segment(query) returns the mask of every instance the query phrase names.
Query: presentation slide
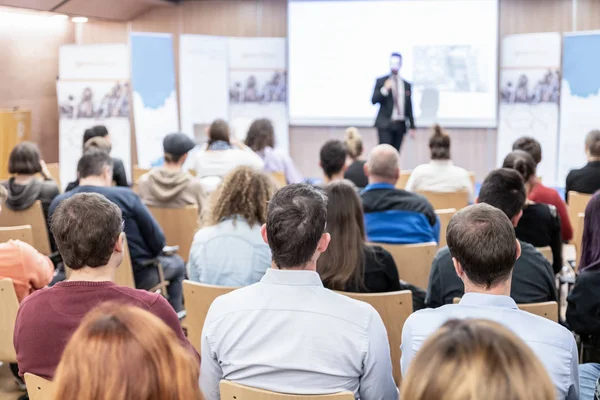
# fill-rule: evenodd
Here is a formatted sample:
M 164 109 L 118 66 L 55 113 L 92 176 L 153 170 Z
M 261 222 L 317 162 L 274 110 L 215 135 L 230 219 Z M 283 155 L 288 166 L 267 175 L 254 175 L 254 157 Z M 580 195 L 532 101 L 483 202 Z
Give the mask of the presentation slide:
M 400 52 L 404 58 L 400 75 L 412 85 L 413 109 L 417 127 L 425 127 L 437 122 L 447 127 L 497 127 L 498 0 L 485 0 L 323 1 L 290 0 L 288 9 L 289 105 L 290 123 L 294 125 L 348 125 L 369 126 L 373 124 L 379 106 L 371 103 L 375 80 L 390 73 L 389 60 L 391 52 Z

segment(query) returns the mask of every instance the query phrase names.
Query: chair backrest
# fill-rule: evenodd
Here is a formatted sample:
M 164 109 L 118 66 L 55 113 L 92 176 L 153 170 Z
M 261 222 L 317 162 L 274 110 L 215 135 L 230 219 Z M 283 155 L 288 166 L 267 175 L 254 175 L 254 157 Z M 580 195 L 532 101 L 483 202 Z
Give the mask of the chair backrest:
M 447 192 L 440 192 L 422 191 L 417 192 L 424 196 L 432 205 L 434 209 L 448 209 L 453 208 L 459 210 L 469 205 L 469 194 L 467 191 Z
M 13 342 L 13 336 L 15 325 L 16 317 L 19 305 L 18 301 L 12 280 L 8 279 L 0 279 L 0 361 L 16 363 L 16 355 Z
M 474 189 L 475 189 L 476 181 L 476 176 L 475 172 L 471 171 L 469 171 L 468 174 L 472 184 L 473 188 Z
M 441 248 L 446 246 L 446 236 L 447 228 L 451 218 L 456 214 L 457 210 L 453 208 L 449 209 L 445 209 L 435 210 L 435 212 L 438 217 L 440 221 L 440 236 L 438 246 Z
M 576 258 L 575 271 L 577 271 L 580 265 L 582 252 L 582 239 L 584 228 L 584 223 L 585 213 L 579 213 L 576 218 L 576 220 L 572 220 L 574 223 L 573 243 L 575 247 L 576 253 Z
M 429 242 L 427 243 L 403 245 L 394 244 L 372 243 L 384 248 L 392 255 L 397 267 L 400 279 L 423 289 L 427 288 L 429 276 L 433 260 L 438 249 L 437 242 Z
M 553 262 L 553 257 L 552 250 L 550 246 L 546 246 L 544 247 L 536 248 L 538 252 L 540 252 L 550 263 L 551 265 Z
M 326 395 L 295 395 L 278 393 L 246 386 L 232 382 L 223 380 L 220 383 L 220 398 L 223 400 L 322 400 L 354 400 L 354 394 L 351 392 L 343 392 Z
M 54 394 L 55 386 L 54 382 L 45 379 L 33 374 L 29 373 L 25 373 L 24 377 L 27 387 L 28 394 L 30 400 L 50 400 L 54 398 Z
M 573 227 L 574 233 L 578 228 L 578 214 L 585 213 L 585 210 L 589 201 L 593 195 L 591 194 L 585 194 L 573 191 L 569 191 L 567 195 L 568 201 L 568 215 L 570 220 Z
M 558 322 L 558 303 L 555 301 L 548 301 L 548 302 L 521 304 L 518 305 L 519 309 L 523 310 L 542 317 L 546 318 L 555 322 Z
M 29 225 L 32 227 L 33 239 L 33 246 L 41 253 L 45 255 L 50 255 L 51 251 L 49 237 L 46 222 L 40 201 L 38 200 L 30 207 L 21 211 L 14 211 L 3 205 L 0 215 L 0 227 L 9 227 Z
M 170 208 L 148 207 L 151 213 L 163 230 L 166 238 L 167 245 L 172 246 L 176 245 L 180 247 L 178 253 L 187 263 L 189 256 L 194 235 L 199 228 L 198 211 L 198 206 L 194 205 L 190 205 L 182 208 Z
M 200 354 L 201 335 L 205 319 L 211 304 L 217 297 L 230 292 L 238 288 L 202 284 L 184 279 L 183 284 L 183 292 L 185 304 L 187 312 L 185 320 L 185 324 L 187 328 L 187 334 L 188 340 Z
M 32 227 L 29 225 L 24 225 L 22 226 L 4 227 L 0 227 L 0 243 L 4 243 L 10 240 L 19 240 L 32 246 L 34 245 Z
M 150 171 L 150 169 L 142 168 L 137 165 L 134 165 L 133 167 L 132 178 L 133 176 L 132 183 L 132 190 L 137 193 L 138 191 L 138 182 L 141 176 Z
M 269 173 L 276 184 L 278 188 L 281 188 L 287 185 L 287 181 L 284 172 L 278 171 L 274 172 Z
M 396 184 L 396 188 L 399 189 L 403 189 L 405 188 L 408 181 L 412 172 L 412 170 L 402 170 L 401 169 L 399 178 Z
M 53 180 L 55 181 L 61 192 L 62 192 L 62 188 L 60 178 L 60 172 L 59 163 L 49 163 L 51 164 L 46 164 L 47 168 L 51 175 Z
M 383 293 L 356 293 L 340 292 L 343 294 L 354 299 L 368 303 L 379 313 L 386 328 L 391 352 L 394 379 L 397 385 L 400 385 L 401 380 L 400 361 L 401 355 L 400 346 L 402 342 L 402 331 L 405 321 L 413 311 L 412 294 L 409 290 Z

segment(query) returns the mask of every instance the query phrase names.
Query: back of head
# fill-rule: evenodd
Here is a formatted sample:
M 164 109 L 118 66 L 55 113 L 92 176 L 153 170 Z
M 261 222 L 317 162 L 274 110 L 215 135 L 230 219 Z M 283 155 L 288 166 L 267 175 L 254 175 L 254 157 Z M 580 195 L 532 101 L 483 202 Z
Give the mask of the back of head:
M 359 130 L 355 127 L 350 127 L 346 129 L 344 137 L 344 142 L 347 148 L 348 154 L 354 161 L 359 158 L 363 152 L 363 145 L 361 136 Z
M 309 184 L 291 184 L 277 191 L 269 203 L 266 226 L 268 242 L 272 252 L 273 262 L 280 268 L 288 268 L 303 267 L 312 260 L 320 240 L 325 231 L 327 219 L 327 198 L 321 190 Z
M 100 149 L 92 148 L 83 154 L 78 163 L 77 170 L 79 178 L 84 179 L 88 177 L 98 176 L 102 176 L 108 168 L 112 170 L 113 164 L 112 159 L 108 153 Z
M 89 140 L 95 137 L 101 137 L 105 138 L 109 133 L 107 129 L 104 125 L 98 125 L 91 128 L 85 130 L 83 138 L 83 142 L 84 146 Z
M 357 291 L 364 287 L 364 251 L 365 235 L 364 218 L 361 201 L 354 188 L 347 181 L 341 180 L 329 184 L 323 189 L 328 199 L 327 214 L 327 230 L 332 237 L 326 252 L 322 254 L 317 263 L 317 268 L 323 282 L 326 287 L 333 290 L 347 290 L 347 286 Z
M 321 147 L 320 154 L 320 163 L 325 175 L 329 178 L 336 174 L 340 173 L 343 169 L 345 165 L 347 154 L 347 150 L 343 142 L 339 140 L 329 140 Z
M 274 185 L 269 176 L 262 172 L 248 166 L 240 166 L 231 171 L 225 178 L 223 182 L 217 191 L 213 193 L 211 200 L 210 225 L 215 225 L 227 218 L 231 218 L 237 216 L 242 217 L 250 226 L 259 225 L 263 225 L 267 220 L 267 211 L 268 203 L 272 196 L 274 191 Z
M 434 334 L 427 339 L 412 362 L 407 374 L 403 379 L 400 398 L 414 400 L 468 400 L 475 399 L 498 400 L 552 400 L 556 398 L 553 385 L 545 368 L 532 351 L 523 341 L 502 325 L 488 320 L 466 319 L 448 321 Z
M 585 145 L 591 157 L 600 157 L 600 130 L 594 130 L 590 132 L 586 135 Z
M 105 152 L 110 154 L 112 147 L 111 143 L 103 137 L 97 136 L 88 140 L 84 145 L 84 153 L 93 149 L 97 149 Z
M 512 219 L 522 211 L 526 201 L 526 192 L 521 175 L 515 170 L 506 168 L 502 168 L 491 171 L 482 183 L 478 198 L 478 202 L 488 204 L 503 211 L 508 218 Z
M 513 142 L 512 150 L 521 150 L 526 152 L 531 155 L 534 160 L 536 165 L 540 163 L 542 158 L 542 152 L 541 145 L 535 138 L 531 137 L 522 137 Z
M 600 261 L 600 195 L 594 195 L 589 201 L 585 210 L 584 225 L 582 241 L 582 251 L 580 265 L 580 269 L 584 269 Z
M 123 229 L 122 213 L 118 206 L 100 194 L 92 193 L 80 193 L 62 201 L 56 209 L 51 219 L 51 230 L 64 263 L 71 269 L 76 270 L 86 267 L 95 268 L 107 265 L 113 253 L 115 245 Z
M 514 150 L 505 157 L 502 167 L 516 170 L 522 177 L 524 182 L 526 183 L 536 176 L 536 163 L 533 158 L 530 154 L 522 150 Z
M 253 121 L 248 130 L 246 137 L 245 144 L 256 152 L 262 151 L 264 148 L 268 147 L 275 148 L 274 129 L 272 122 L 268 119 L 258 119 Z
M 156 316 L 138 307 L 111 303 L 105 303 L 86 315 L 66 346 L 55 376 L 55 400 L 95 399 L 100 400 L 175 400 L 180 399 L 201 400 L 201 396 L 198 381 L 199 367 L 192 354 L 182 346 L 172 329 Z
M 230 141 L 230 131 L 228 123 L 222 119 L 217 119 L 210 125 L 208 133 L 209 141 L 208 143 L 209 145 L 217 141 L 221 141 L 229 143 Z
M 397 180 L 399 175 L 399 164 L 400 160 L 398 151 L 392 146 L 386 144 L 382 144 L 373 148 L 370 154 L 367 162 L 368 172 L 370 183 L 373 179 L 378 180 L 383 180 L 392 182 Z
M 32 175 L 41 172 L 42 168 L 41 167 L 40 154 L 37 145 L 31 142 L 21 142 L 13 148 L 10 154 L 8 164 L 8 170 L 9 174 L 17 174 Z
M 511 222 L 501 210 L 484 203 L 467 207 L 457 212 L 450 221 L 447 230 L 447 243 L 451 254 L 461 265 L 468 279 L 476 285 L 489 289 L 503 283 L 510 278 L 517 256 L 517 247 L 515 231 Z
M 429 146 L 432 160 L 450 160 L 450 147 L 451 143 L 450 136 L 445 132 L 444 132 L 440 126 L 436 124 L 433 128 L 433 132 L 430 138 L 429 142 Z

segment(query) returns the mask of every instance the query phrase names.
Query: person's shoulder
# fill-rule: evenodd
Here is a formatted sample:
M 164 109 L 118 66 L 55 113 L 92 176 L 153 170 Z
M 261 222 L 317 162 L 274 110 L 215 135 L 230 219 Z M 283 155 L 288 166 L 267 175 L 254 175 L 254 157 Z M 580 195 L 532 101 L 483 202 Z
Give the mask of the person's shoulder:
M 523 241 L 519 241 L 521 246 L 521 256 L 516 260 L 515 265 L 515 273 L 519 273 L 522 269 L 518 266 L 526 266 L 526 271 L 538 270 L 546 273 L 545 265 L 549 263 L 542 253 L 541 253 L 532 245 Z
M 23 301 L 19 304 L 19 314 L 27 313 L 29 309 L 33 308 L 37 308 L 38 306 L 45 307 L 47 306 L 50 298 L 53 297 L 56 290 L 51 287 L 46 287 L 39 290 L 34 291 L 33 293 L 25 297 Z
M 119 158 L 111 157 L 113 164 L 114 165 L 124 166 L 123 161 Z
M 534 336 L 539 336 L 536 338 L 530 338 L 530 340 L 534 340 L 540 342 L 559 347 L 565 350 L 570 351 L 574 342 L 574 338 L 572 333 L 568 329 L 561 325 L 544 317 L 522 310 L 515 310 L 521 315 L 522 321 L 528 326 L 528 332 Z
M 160 301 L 161 295 L 157 293 L 151 292 L 146 290 L 136 289 L 124 286 L 116 285 L 118 286 L 112 286 L 111 289 L 119 293 L 124 301 L 136 303 L 141 303 L 147 308 L 151 308 L 155 306 Z
M 446 305 L 436 308 L 426 308 L 412 313 L 407 319 L 404 325 L 405 330 L 407 327 L 411 329 L 415 327 L 421 328 L 425 328 L 427 325 L 432 323 L 441 325 L 446 318 L 445 309 L 448 307 L 455 307 L 455 304 Z
M 376 79 L 376 80 L 378 83 L 382 83 L 386 81 L 390 77 L 389 74 L 387 75 L 381 76 L 377 78 Z

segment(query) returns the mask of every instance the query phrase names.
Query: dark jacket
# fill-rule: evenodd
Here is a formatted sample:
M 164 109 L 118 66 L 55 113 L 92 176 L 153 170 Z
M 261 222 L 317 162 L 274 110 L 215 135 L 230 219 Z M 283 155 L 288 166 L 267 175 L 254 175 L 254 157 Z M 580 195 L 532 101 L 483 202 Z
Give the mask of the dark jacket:
M 511 296 L 517 304 L 521 304 L 551 301 L 557 301 L 557 295 L 552 268 L 547 259 L 531 245 L 521 241 L 521 257 L 516 261 L 512 279 Z M 436 308 L 446 304 L 452 304 L 454 298 L 461 298 L 464 294 L 464 284 L 456 274 L 449 249 L 445 247 L 439 250 L 433 262 L 429 278 L 428 289 L 425 302 L 427 308 Z
M 53 214 L 60 202 L 78 193 L 98 193 L 103 195 L 122 209 L 124 224 L 125 222 L 124 231 L 126 235 L 131 257 L 133 262 L 134 272 L 143 267 L 138 265 L 147 260 L 155 258 L 160 255 L 165 244 L 165 237 L 161 228 L 137 195 L 130 188 L 112 187 L 86 186 L 80 186 L 75 189 L 65 193 L 55 198 L 50 207 L 50 217 Z
M 568 191 L 574 191 L 586 194 L 593 194 L 600 189 L 600 161 L 587 162 L 587 165 L 580 169 L 575 169 L 570 171 L 566 178 L 565 199 L 568 203 Z
M 113 181 L 117 187 L 129 187 L 129 182 L 128 184 L 125 168 L 123 163 L 120 159 L 116 158 L 112 158 L 113 164 Z M 67 185 L 66 192 L 70 191 L 74 189 L 79 186 L 79 180 L 71 182 Z
M 379 246 L 364 246 L 364 287 L 357 289 L 350 286 L 345 287 L 345 291 L 350 292 L 375 293 L 397 291 L 401 290 L 397 267 L 391 254 Z
M 413 244 L 439 241 L 440 225 L 434 209 L 428 201 L 423 196 L 403 190 L 397 189 L 391 184 L 380 183 L 368 185 L 361 194 L 365 216 L 365 224 L 367 239 L 371 242 L 398 244 Z
M 372 105 L 379 103 L 380 107 L 375 122 L 375 127 L 380 128 L 386 128 L 390 124 L 394 106 L 394 97 L 392 92 L 390 89 L 388 96 L 384 96 L 381 92 L 381 90 L 384 85 L 386 80 L 392 77 L 388 75 L 377 79 L 372 97 Z M 410 126 L 410 128 L 415 128 L 413 113 L 411 84 L 404 80 L 405 94 L 404 108 L 405 108 L 404 114 L 406 120 Z
M 364 171 L 364 166 L 366 162 L 361 160 L 357 160 L 352 163 L 347 169 L 344 174 L 344 178 L 354 183 L 355 186 L 361 189 L 366 187 L 368 184 L 368 178 Z
M 572 290 L 567 299 L 568 303 L 566 314 L 566 318 L 570 328 L 578 334 L 584 336 L 592 335 L 596 336 L 600 335 L 600 296 L 597 294 L 600 290 L 600 260 L 588 267 L 580 273 Z
M 51 180 L 42 180 L 35 178 L 26 185 L 16 184 L 14 178 L 11 178 L 1 184 L 8 190 L 8 197 L 6 201 L 6 206 L 10 209 L 16 211 L 21 211 L 30 207 L 38 200 L 40 200 L 46 221 L 48 222 L 48 212 L 50 205 L 55 197 L 59 195 L 60 191 L 55 181 Z

